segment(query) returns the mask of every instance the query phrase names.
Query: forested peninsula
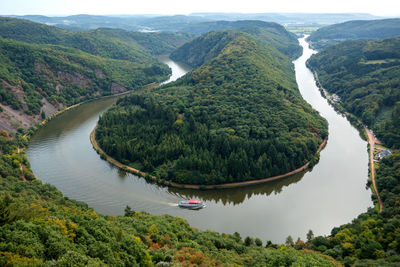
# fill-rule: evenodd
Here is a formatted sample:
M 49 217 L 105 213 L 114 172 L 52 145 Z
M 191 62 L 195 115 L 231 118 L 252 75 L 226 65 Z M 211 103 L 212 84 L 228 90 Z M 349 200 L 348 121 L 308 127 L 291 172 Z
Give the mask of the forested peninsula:
M 302 99 L 295 82 L 293 66 L 287 55 L 281 53 L 274 47 L 250 34 L 234 31 L 219 31 L 208 33 L 197 38 L 174 52 L 175 57 L 190 50 L 194 53 L 185 56 L 193 58 L 192 64 L 200 66 L 177 81 L 150 91 L 142 92 L 123 98 L 100 118 L 96 132 L 96 139 L 102 149 L 109 155 L 121 162 L 156 176 L 157 178 L 178 183 L 208 185 L 259 179 L 281 174 L 293 170 L 318 157 L 316 151 L 328 134 L 326 121 Z M 198 57 L 199 53 L 205 58 Z

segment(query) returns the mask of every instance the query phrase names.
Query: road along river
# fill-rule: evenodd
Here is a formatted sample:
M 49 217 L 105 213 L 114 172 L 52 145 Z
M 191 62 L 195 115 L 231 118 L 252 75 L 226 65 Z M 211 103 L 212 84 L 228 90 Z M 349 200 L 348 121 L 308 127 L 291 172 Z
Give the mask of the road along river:
M 260 185 L 231 189 L 199 191 L 164 187 L 148 183 L 143 179 L 122 171 L 101 159 L 93 149 L 89 139 L 90 133 L 94 128 L 101 113 L 108 109 L 115 102 L 116 98 L 103 99 L 84 104 L 57 117 L 36 133 L 32 138 L 27 152 L 34 174 L 44 182 L 54 185 L 68 197 L 86 202 L 98 212 L 109 215 L 122 214 L 126 205 L 130 205 L 134 210 L 146 211 L 155 214 L 169 214 L 187 219 L 191 225 L 203 230 L 209 229 L 226 233 L 239 232 L 243 237 L 248 236 L 260 237 L 263 241 L 283 242 L 288 235 L 305 239 L 306 232 L 311 228 L 316 235 L 328 235 L 332 228 L 348 222 L 372 205 L 370 197 L 371 191 L 364 189 L 368 176 L 368 162 L 367 143 L 360 138 L 358 133 L 345 118 L 335 112 L 318 91 L 312 73 L 305 67 L 305 62 L 315 51 L 309 49 L 304 39 L 299 39 L 305 53 L 294 62 L 299 89 L 304 98 L 329 121 L 329 139 L 326 147 L 321 153 L 320 162 L 310 171 L 280 180 Z M 180 209 L 176 205 L 181 199 L 197 198 L 206 202 L 207 208 L 197 211 Z M 171 60 L 163 59 L 173 70 L 172 81 L 189 70 Z

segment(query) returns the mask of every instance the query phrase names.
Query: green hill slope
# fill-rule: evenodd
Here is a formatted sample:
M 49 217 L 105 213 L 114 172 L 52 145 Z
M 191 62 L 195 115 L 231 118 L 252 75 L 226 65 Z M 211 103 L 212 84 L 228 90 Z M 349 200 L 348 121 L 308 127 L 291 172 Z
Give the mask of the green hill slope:
M 87 32 L 70 32 L 66 30 L 55 27 L 29 21 L 12 18 L 4 18 L 0 17 L 0 37 L 31 43 L 42 44 L 50 44 L 61 45 L 75 48 L 94 55 L 143 63 L 149 60 L 149 53 L 156 55 L 169 53 L 192 37 L 189 34 L 171 33 L 149 33 L 133 32 L 117 29 L 111 29 L 103 28 Z
M 16 116 L 14 123 L 20 124 L 18 115 L 12 110 L 23 110 L 26 115 L 32 115 L 28 119 L 25 115 L 26 122 L 22 127 L 27 128 L 40 119 L 39 115 L 47 116 L 62 108 L 93 97 L 118 93 L 139 88 L 145 84 L 160 81 L 166 78 L 170 71 L 166 65 L 154 61 L 150 58 L 147 62 L 141 64 L 127 61 L 103 58 L 85 53 L 75 49 L 49 45 L 33 45 L 0 38 L 0 101 L 3 113 L 7 115 L 1 117 L 1 128 L 9 130 L 17 127 L 10 125 L 11 121 L 8 116 Z
M 346 40 L 367 39 L 381 39 L 395 37 L 400 37 L 400 19 L 385 19 L 383 20 L 355 20 L 323 27 L 312 33 L 307 40 L 311 42 L 312 46 L 318 49 Z
M 379 138 L 386 144 L 400 149 L 400 49 L 400 38 L 393 38 L 384 40 L 372 41 L 349 41 L 330 47 L 315 55 L 309 60 L 308 64 L 313 70 L 317 71 L 322 86 L 332 93 L 338 94 L 341 98 L 343 107 L 361 118 L 362 121 L 374 129 Z
M 137 43 L 142 47 L 149 53 L 153 55 L 158 55 L 169 54 L 176 49 L 194 37 L 194 35 L 189 33 L 182 33 L 160 32 L 141 32 L 129 31 L 118 29 L 102 28 L 90 33 L 100 33 L 105 36 L 109 38 L 116 38 L 122 41 L 129 43 Z
M 191 42 L 193 50 L 202 47 L 206 51 L 210 51 L 208 47 L 218 47 L 219 53 L 215 50 L 215 57 L 174 83 L 158 88 L 151 92 L 121 99 L 115 107 L 101 117 L 96 137 L 100 145 L 107 153 L 123 162 L 132 164 L 147 172 L 151 172 L 160 178 L 180 183 L 203 184 L 215 184 L 263 178 L 288 172 L 301 166 L 313 158 L 319 146 L 327 135 L 327 123 L 302 99 L 295 82 L 293 67 L 289 59 L 274 48 L 248 34 L 231 31 L 209 33 Z
M 301 48 L 298 44 L 297 39 L 295 35 L 285 30 L 283 26 L 276 23 L 253 20 L 243 20 L 239 21 L 223 21 L 207 22 L 195 24 L 186 27 L 181 31 L 197 34 L 203 34 L 210 31 L 231 30 L 235 30 L 248 33 L 253 35 L 275 47 L 282 53 L 293 59 L 294 59 L 301 55 Z M 187 47 L 183 46 L 172 54 L 172 58 L 185 60 L 184 56 L 192 51 L 187 51 Z

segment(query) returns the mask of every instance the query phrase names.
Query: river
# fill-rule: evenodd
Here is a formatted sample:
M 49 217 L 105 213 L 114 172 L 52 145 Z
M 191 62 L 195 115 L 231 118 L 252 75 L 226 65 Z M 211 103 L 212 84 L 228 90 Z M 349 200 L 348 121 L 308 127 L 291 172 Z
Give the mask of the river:
M 61 115 L 50 122 L 32 137 L 27 152 L 34 174 L 44 182 L 54 185 L 68 197 L 85 202 L 99 212 L 108 215 L 122 214 L 126 205 L 130 205 L 134 210 L 149 212 L 155 214 L 169 214 L 185 218 L 193 226 L 203 230 L 211 229 L 223 233 L 239 232 L 242 237 L 251 236 L 282 243 L 288 235 L 305 239 L 306 232 L 311 228 L 316 235 L 328 235 L 333 227 L 349 222 L 372 205 L 370 191 L 365 188 L 368 176 L 368 164 L 367 143 L 361 139 L 356 129 L 352 127 L 348 121 L 334 110 L 320 94 L 312 74 L 305 66 L 305 62 L 316 51 L 310 50 L 304 39 L 298 39 L 304 50 L 303 55 L 294 62 L 299 89 L 304 98 L 329 121 L 329 139 L 326 147 L 321 153 L 320 162 L 310 171 L 278 181 L 260 185 L 234 189 L 203 191 L 187 190 L 164 187 L 148 183 L 143 179 L 120 170 L 100 158 L 93 149 L 88 136 L 97 123 L 99 115 L 116 102 L 115 98 L 104 99 L 82 105 Z M 206 201 L 207 207 L 197 211 L 180 209 L 176 205 L 181 199 L 196 198 Z M 173 70 L 172 81 L 188 71 L 184 67 L 170 60 L 163 59 Z

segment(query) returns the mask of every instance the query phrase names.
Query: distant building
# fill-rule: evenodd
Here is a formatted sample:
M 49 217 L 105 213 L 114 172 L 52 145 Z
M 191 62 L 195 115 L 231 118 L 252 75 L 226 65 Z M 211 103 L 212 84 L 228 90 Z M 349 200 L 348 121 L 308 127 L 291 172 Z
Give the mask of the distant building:
M 381 160 L 385 157 L 391 154 L 392 153 L 389 149 L 381 151 L 375 155 L 375 159 L 379 161 Z
M 337 94 L 333 94 L 331 97 L 332 101 L 336 102 L 334 103 L 340 102 L 340 98 Z

